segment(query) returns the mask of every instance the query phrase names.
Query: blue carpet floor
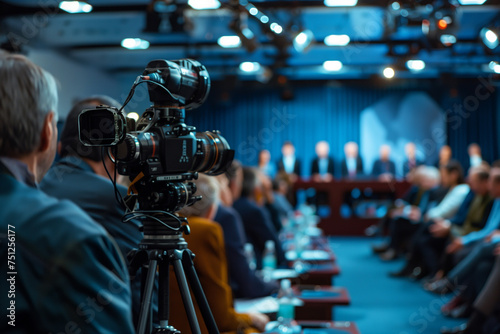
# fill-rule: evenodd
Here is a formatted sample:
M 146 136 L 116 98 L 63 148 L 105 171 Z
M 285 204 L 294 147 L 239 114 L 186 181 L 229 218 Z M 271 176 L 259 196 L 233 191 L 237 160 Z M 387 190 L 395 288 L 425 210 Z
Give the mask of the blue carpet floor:
M 440 296 L 424 291 L 419 282 L 415 282 L 408 279 L 401 279 L 391 278 L 387 275 L 389 271 L 399 270 L 405 263 L 401 260 L 390 262 L 383 262 L 376 256 L 372 254 L 370 244 L 380 242 L 373 238 L 331 237 L 330 243 L 337 258 L 342 274 L 334 279 L 335 285 L 346 287 L 351 297 L 351 305 L 346 307 L 336 307 L 334 311 L 335 320 L 344 321 L 353 321 L 357 324 L 361 334 L 403 334 L 440 333 L 440 328 L 444 326 L 455 326 L 465 321 L 463 320 L 448 319 L 441 315 L 440 308 L 450 299 L 452 295 Z

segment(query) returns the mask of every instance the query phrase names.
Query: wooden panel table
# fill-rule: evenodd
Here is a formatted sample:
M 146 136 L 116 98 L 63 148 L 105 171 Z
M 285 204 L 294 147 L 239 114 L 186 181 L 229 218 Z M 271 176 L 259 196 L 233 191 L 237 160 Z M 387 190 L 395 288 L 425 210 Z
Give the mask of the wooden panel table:
M 316 189 L 316 193 L 322 192 L 330 209 L 330 213 L 328 217 L 322 217 L 318 226 L 323 230 L 326 235 L 363 235 L 365 229 L 370 226 L 377 223 L 380 218 L 365 218 L 354 215 L 347 217 L 341 216 L 341 208 L 344 203 L 346 198 L 356 189 L 362 194 L 367 193 L 371 193 L 380 198 L 391 200 L 402 197 L 411 185 L 405 181 L 396 181 L 384 182 L 368 180 L 335 180 L 328 182 L 317 182 L 310 180 L 309 181 L 301 179 L 294 183 L 294 190 L 306 190 L 310 188 Z
M 345 305 L 350 305 L 350 298 L 346 289 L 341 287 L 321 286 L 314 286 L 301 285 L 293 287 L 295 296 L 304 302 L 304 306 L 296 307 L 295 313 L 296 311 L 295 320 L 332 320 L 332 309 L 334 306 Z

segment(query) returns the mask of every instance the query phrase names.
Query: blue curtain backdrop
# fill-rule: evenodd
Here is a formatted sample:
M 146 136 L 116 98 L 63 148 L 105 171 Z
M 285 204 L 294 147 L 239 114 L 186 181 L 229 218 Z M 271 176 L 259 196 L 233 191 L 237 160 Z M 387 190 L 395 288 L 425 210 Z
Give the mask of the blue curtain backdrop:
M 307 177 L 310 172 L 310 163 L 314 157 L 314 146 L 317 141 L 326 140 L 330 143 L 332 155 L 336 162 L 336 175 L 340 174 L 340 162 L 343 156 L 343 145 L 349 140 L 360 142 L 360 112 L 385 97 L 417 90 L 426 92 L 446 111 L 443 117 L 448 133 L 447 142 L 451 145 L 456 158 L 468 166 L 466 147 L 471 142 L 478 142 L 483 149 L 483 156 L 490 162 L 497 157 L 498 148 L 496 129 L 496 91 L 491 92 L 489 96 L 480 100 L 477 108 L 466 118 L 462 115 L 457 116 L 453 106 L 458 103 L 463 104 L 466 97 L 474 93 L 480 81 L 472 80 L 456 88 L 451 89 L 440 82 L 416 82 L 376 88 L 371 85 L 354 82 L 341 85 L 320 83 L 298 83 L 293 85 L 293 98 L 287 101 L 282 98 L 283 88 L 272 88 L 248 83 L 240 87 L 229 87 L 214 82 L 209 99 L 198 109 L 187 111 L 187 124 L 195 125 L 198 131 L 218 129 L 236 151 L 236 158 L 249 165 L 257 165 L 257 154 L 260 149 L 267 149 L 271 152 L 273 163 L 281 157 L 281 144 L 288 139 L 294 143 L 297 157 L 302 161 L 302 174 Z M 458 124 L 457 117 L 463 117 L 462 122 Z

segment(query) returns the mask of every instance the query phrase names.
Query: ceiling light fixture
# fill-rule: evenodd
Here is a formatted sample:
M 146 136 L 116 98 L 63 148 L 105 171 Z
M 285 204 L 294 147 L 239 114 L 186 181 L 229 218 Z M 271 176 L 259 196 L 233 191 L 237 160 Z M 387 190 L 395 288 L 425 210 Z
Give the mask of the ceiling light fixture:
M 79 13 L 89 13 L 92 11 L 93 7 L 89 4 L 83 1 L 61 1 L 59 4 L 59 8 L 67 12 L 72 14 Z
M 145 40 L 138 38 L 126 38 L 122 40 L 121 45 L 123 47 L 127 49 L 134 50 L 143 49 L 141 50 L 148 49 L 150 45 L 150 43 L 146 40 Z
M 205 10 L 216 9 L 220 8 L 221 4 L 218 0 L 188 0 L 188 5 L 194 9 L 199 10 Z
M 324 5 L 328 7 L 349 7 L 356 6 L 358 1 L 359 0 L 324 0 Z
M 342 34 L 344 35 L 332 35 L 326 36 L 324 40 L 324 44 L 328 46 L 345 46 L 349 44 L 350 42 L 350 38 L 348 35 Z
M 325 70 L 330 72 L 334 72 L 339 71 L 341 70 L 343 66 L 342 62 L 341 62 L 337 60 L 331 60 L 329 61 L 325 61 L 323 64 L 324 71 Z

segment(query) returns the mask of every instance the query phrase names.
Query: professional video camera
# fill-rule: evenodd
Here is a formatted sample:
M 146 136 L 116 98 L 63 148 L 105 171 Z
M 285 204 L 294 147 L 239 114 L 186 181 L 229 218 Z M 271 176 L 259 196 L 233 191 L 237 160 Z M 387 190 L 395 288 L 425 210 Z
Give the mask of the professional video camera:
M 154 331 L 164 333 L 176 333 L 175 329 L 168 325 L 168 266 L 173 265 L 193 333 L 201 333 L 187 286 L 186 275 L 200 308 L 207 327 L 211 333 L 219 333 L 192 263 L 193 254 L 188 250 L 182 233 L 190 233 L 186 219 L 178 216 L 175 212 L 200 200 L 202 196 L 194 196 L 197 187 L 190 180 L 196 179 L 199 171 L 213 176 L 223 173 L 232 162 L 234 155 L 227 142 L 217 131 L 195 132 L 196 128 L 185 124 L 185 110 L 199 107 L 207 98 L 210 88 L 210 79 L 206 68 L 198 62 L 190 59 L 172 61 L 154 60 L 149 63 L 141 76 L 136 79 L 126 100 L 120 109 L 104 106 L 83 110 L 79 116 L 79 130 L 80 140 L 84 145 L 109 147 L 108 154 L 115 163 L 115 172 L 129 176 L 131 182 L 127 198 L 121 201 L 128 211 L 123 220 L 140 219 L 143 225 L 144 238 L 139 245 L 140 249 L 129 254 L 129 271 L 132 278 L 142 268 L 143 281 L 141 310 L 137 332 L 144 333 L 152 328 L 150 307 L 156 269 L 159 269 L 159 291 L 158 318 L 161 326 Z M 153 105 L 145 111 L 137 123 L 124 115 L 123 109 L 132 97 L 137 86 L 144 82 L 148 84 L 149 97 Z
M 80 142 L 90 146 L 116 146 L 115 156 L 118 174 L 129 175 L 132 181 L 139 175 L 143 176 L 143 180 L 135 183 L 140 206 L 144 209 L 162 209 L 170 211 L 178 211 L 184 206 L 194 202 L 198 198 L 192 196 L 195 190 L 193 184 L 181 182 L 197 177 L 195 172 L 203 172 L 214 176 L 225 171 L 234 158 L 234 150 L 230 150 L 227 142 L 217 131 L 195 132 L 195 127 L 184 124 L 185 111 L 200 106 L 207 98 L 210 88 L 210 80 L 207 70 L 199 62 L 187 59 L 173 61 L 155 60 L 150 62 L 141 76 L 137 79 L 125 104 L 130 100 L 137 85 L 147 81 L 150 99 L 154 105 L 146 110 L 136 124 L 131 119 L 127 119 L 121 109 L 104 106 L 82 111 L 79 118 Z

